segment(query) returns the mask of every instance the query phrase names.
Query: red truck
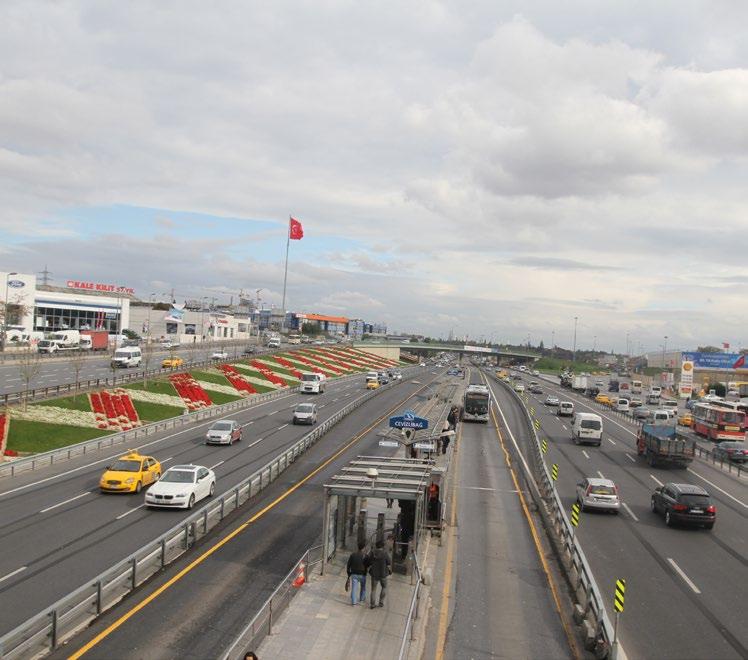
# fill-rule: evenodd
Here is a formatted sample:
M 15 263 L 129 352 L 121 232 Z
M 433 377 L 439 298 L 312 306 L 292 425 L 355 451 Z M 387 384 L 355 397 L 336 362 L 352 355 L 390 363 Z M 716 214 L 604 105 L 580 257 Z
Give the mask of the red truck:
M 109 337 L 108 331 L 104 330 L 92 330 L 88 331 L 81 331 L 80 336 L 80 348 L 83 350 L 100 351 L 108 349 Z

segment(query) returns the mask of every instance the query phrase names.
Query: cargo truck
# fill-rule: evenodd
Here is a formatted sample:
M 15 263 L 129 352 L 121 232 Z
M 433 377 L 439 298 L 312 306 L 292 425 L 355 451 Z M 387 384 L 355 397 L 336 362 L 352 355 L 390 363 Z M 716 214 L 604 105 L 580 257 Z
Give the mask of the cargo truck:
M 108 349 L 109 339 L 109 333 L 105 330 L 91 330 L 89 331 L 81 331 L 80 336 L 80 347 L 82 350 L 101 351 L 105 351 Z
M 587 376 L 573 376 L 571 388 L 577 391 L 585 391 L 588 386 Z
M 696 441 L 679 435 L 675 427 L 670 425 L 652 424 L 644 424 L 640 430 L 637 439 L 638 454 L 645 457 L 648 464 L 653 467 L 661 465 L 684 468 L 690 464 L 694 459 L 696 447 Z

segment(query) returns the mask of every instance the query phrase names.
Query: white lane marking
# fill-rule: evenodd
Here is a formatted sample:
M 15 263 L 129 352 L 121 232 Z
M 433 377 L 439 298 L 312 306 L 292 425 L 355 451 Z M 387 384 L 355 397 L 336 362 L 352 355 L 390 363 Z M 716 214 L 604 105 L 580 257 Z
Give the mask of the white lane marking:
M 625 454 L 632 462 L 636 462 L 636 458 L 629 454 Z
M 173 459 L 173 456 L 171 456 L 162 460 L 160 460 L 161 465 L 162 464 L 169 461 Z
M 277 410 L 275 411 L 271 411 L 273 412 L 268 413 L 268 416 L 271 416 L 281 411 Z
M 333 399 L 333 403 L 338 401 L 338 398 L 334 398 L 336 399 Z
M 327 405 L 326 404 L 323 404 L 319 405 L 319 408 L 323 408 Z
M 85 492 L 78 495 L 53 505 L 41 510 L 39 513 L 44 513 L 59 507 L 76 500 L 81 498 L 90 494 L 90 492 Z
M 609 438 L 606 439 L 612 444 L 615 445 L 617 444 L 613 439 Z
M 248 426 L 254 423 L 254 420 L 250 420 L 252 421 L 249 421 L 242 426 Z
M 663 483 L 653 475 L 651 474 L 649 475 L 659 486 L 663 486 Z
M 226 462 L 223 460 L 208 468 L 211 470 L 212 470 Z
M 565 424 L 562 423 L 562 428 L 563 426 L 564 430 L 568 430 L 568 429 Z
M 667 560 L 675 570 L 693 591 L 697 594 L 701 594 L 701 592 L 698 588 L 689 578 L 685 573 L 672 558 L 667 558 Z
M 601 479 L 605 479 L 605 478 L 602 472 L 601 471 L 597 471 L 597 473 Z
M 637 522 L 639 522 L 638 518 L 632 511 L 626 503 L 622 503 L 622 505 L 631 517 Z
M 290 425 L 287 423 L 280 426 L 279 426 L 277 430 L 281 430 L 285 428 Z
M 145 507 L 145 503 L 133 508 L 118 516 L 116 516 L 116 520 L 119 520 L 144 507 Z
M 588 459 L 590 459 L 590 457 L 587 453 L 586 450 L 582 450 L 583 455 Z
M 688 471 L 720 491 L 720 492 L 745 508 L 748 508 L 748 504 L 745 503 L 737 499 L 715 484 L 711 481 L 702 476 L 696 472 L 691 468 L 687 468 Z
M 263 441 L 263 438 L 257 438 L 259 439 L 254 442 L 249 444 L 248 446 L 249 448 L 253 447 Z
M 0 583 L 22 572 L 27 569 L 27 566 L 23 566 L 2 577 L 0 577 Z
M 470 490 L 489 491 L 493 492 L 496 490 L 493 488 L 488 487 L 468 486 L 462 486 L 463 489 Z M 510 491 L 515 493 L 518 491 Z

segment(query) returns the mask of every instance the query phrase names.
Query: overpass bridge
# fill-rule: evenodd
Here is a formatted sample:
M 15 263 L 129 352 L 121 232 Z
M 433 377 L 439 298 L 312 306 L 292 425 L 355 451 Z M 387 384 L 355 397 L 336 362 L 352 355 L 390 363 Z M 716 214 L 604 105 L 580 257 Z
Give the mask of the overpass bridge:
M 494 357 L 498 362 L 501 358 L 522 359 L 526 361 L 537 361 L 541 356 L 533 353 L 471 344 L 440 344 L 420 342 L 416 343 L 412 342 L 390 341 L 379 342 L 363 341 L 352 343 L 355 348 L 367 351 L 393 359 L 400 359 L 400 350 L 411 351 L 425 351 L 435 353 L 448 352 L 457 353 L 461 356 L 466 353 L 483 357 Z

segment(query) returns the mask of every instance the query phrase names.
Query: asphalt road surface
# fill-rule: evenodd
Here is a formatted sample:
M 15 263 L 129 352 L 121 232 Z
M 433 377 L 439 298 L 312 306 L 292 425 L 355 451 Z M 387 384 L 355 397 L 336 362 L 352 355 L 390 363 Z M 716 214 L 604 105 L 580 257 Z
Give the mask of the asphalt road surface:
M 652 469 L 635 452 L 635 425 L 594 403 L 548 382 L 543 382 L 543 394 L 529 396 L 541 425 L 540 436 L 548 439 L 547 464 L 559 464 L 559 479 L 555 484 L 568 511 L 576 498 L 575 485 L 586 476 L 603 476 L 617 483 L 624 507 L 620 514 L 582 512 L 577 534 L 600 589 L 611 597 L 605 601 L 612 620 L 613 589 L 616 578 L 627 579 L 625 610 L 620 619 L 619 635 L 629 658 L 715 659 L 748 658 L 748 634 L 744 608 L 745 587 L 748 582 L 748 486 L 724 471 L 698 459 L 687 469 Z M 650 496 L 656 486 L 669 481 L 701 485 L 709 491 L 717 508 L 717 521 L 713 531 L 665 526 L 662 517 L 650 511 Z M 569 419 L 556 417 L 555 408 L 542 404 L 549 392 L 564 400 L 573 400 L 578 411 L 596 412 L 603 417 L 604 429 L 602 447 L 573 445 Z M 502 384 L 492 382 L 497 401 L 512 428 L 521 428 L 523 418 L 516 399 Z

